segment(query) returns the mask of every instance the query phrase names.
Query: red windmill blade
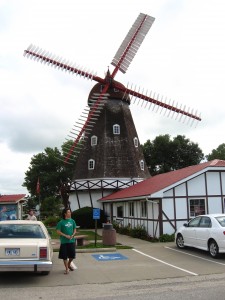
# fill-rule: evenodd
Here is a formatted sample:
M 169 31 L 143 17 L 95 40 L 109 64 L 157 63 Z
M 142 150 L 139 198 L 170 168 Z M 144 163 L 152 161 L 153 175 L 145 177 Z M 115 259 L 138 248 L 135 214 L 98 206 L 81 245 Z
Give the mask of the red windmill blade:
M 118 71 L 119 70 L 124 73 L 126 72 L 129 66 L 155 19 L 152 17 L 141 13 L 136 20 L 125 38 L 112 61 L 112 64 L 115 68 L 111 75 L 109 70 L 105 78 L 98 77 L 95 73 L 84 70 L 77 66 L 57 57 L 52 54 L 32 45 L 27 48 L 24 52 L 24 56 L 33 58 L 35 60 L 43 62 L 51 66 L 58 67 L 59 69 L 67 71 L 73 74 L 79 75 L 91 80 L 93 80 L 101 84 L 103 87 L 99 95 L 92 104 L 86 120 L 82 125 L 78 134 L 76 134 L 73 145 L 70 149 L 64 161 L 67 162 L 77 146 L 82 140 L 84 133 L 87 134 L 87 129 L 100 106 L 110 87 L 124 93 L 124 98 L 134 97 L 142 100 L 151 105 L 153 104 L 153 110 L 156 106 L 158 107 L 157 112 L 160 106 L 162 111 L 164 109 L 174 114 L 178 115 L 187 117 L 195 121 L 195 120 L 199 121 L 202 119 L 196 114 L 198 113 L 193 114 L 193 109 L 190 113 L 190 109 L 185 110 L 182 106 L 178 107 L 178 103 L 175 107 L 173 102 L 172 104 L 161 101 L 154 94 L 153 96 L 141 93 L 135 89 L 130 88 L 126 88 L 120 83 L 115 81 L 114 78 Z

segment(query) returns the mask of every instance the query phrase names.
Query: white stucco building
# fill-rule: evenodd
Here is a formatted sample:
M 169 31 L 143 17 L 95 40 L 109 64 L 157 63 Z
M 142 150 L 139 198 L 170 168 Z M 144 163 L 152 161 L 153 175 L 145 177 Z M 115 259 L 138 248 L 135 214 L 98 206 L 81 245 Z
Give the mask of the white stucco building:
M 173 234 L 177 228 L 198 214 L 215 213 L 225 213 L 225 161 L 221 160 L 214 160 L 178 170 L 154 176 L 135 185 L 112 194 L 99 200 L 105 211 L 111 219 L 111 221 L 116 220 L 124 226 L 130 225 L 132 227 L 139 225 L 143 225 L 150 236 L 158 237 L 163 234 Z

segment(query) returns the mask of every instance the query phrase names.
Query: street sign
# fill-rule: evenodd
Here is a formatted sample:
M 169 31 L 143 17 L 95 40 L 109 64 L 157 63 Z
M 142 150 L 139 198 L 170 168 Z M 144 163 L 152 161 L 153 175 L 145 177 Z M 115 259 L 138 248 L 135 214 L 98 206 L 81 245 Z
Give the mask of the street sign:
M 97 220 L 101 219 L 100 218 L 100 209 L 98 208 L 93 208 L 93 218 L 95 221 L 95 246 L 96 248 L 97 238 Z
M 120 260 L 124 260 L 128 259 L 127 257 L 119 253 L 115 253 L 111 254 L 97 254 L 91 255 L 98 261 L 109 261 Z
M 100 219 L 100 209 L 98 208 L 94 208 L 93 211 L 93 219 L 98 220 L 96 219 Z

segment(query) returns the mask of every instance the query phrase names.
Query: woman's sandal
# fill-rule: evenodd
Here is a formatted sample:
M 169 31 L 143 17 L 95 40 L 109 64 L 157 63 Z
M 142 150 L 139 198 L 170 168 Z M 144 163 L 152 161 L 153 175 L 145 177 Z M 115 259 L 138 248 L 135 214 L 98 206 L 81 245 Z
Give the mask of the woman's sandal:
M 65 270 L 64 273 L 65 275 L 69 274 L 69 270 Z
M 70 266 L 68 266 L 68 267 L 70 271 L 75 271 L 73 270 L 75 269 Z

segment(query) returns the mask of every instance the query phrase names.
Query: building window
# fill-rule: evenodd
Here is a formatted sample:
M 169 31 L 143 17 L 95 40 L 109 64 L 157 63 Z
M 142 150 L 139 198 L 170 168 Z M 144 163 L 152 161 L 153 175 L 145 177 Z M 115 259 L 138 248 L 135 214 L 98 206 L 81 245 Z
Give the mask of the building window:
M 114 87 L 114 92 L 119 92 L 119 90 L 115 88 Z
M 134 216 L 134 202 L 129 202 L 129 216 L 132 217 Z
M 92 136 L 91 139 L 91 146 L 93 146 L 97 145 L 97 136 Z
M 189 203 L 190 217 L 194 217 L 199 215 L 201 214 L 205 214 L 206 209 L 205 208 L 205 199 L 189 199 Z
M 123 206 L 118 206 L 117 209 L 117 217 L 119 218 L 123 218 Z
M 88 162 L 88 168 L 89 170 L 93 170 L 95 167 L 95 161 L 92 159 L 91 158 Z
M 113 126 L 113 134 L 114 134 L 117 135 L 115 134 L 119 135 L 120 133 L 120 125 L 116 124 L 114 125 Z
M 147 217 L 147 202 L 146 201 L 142 201 L 140 202 L 141 206 L 141 217 Z
M 134 142 L 134 146 L 137 147 L 138 147 L 138 138 L 136 136 L 133 140 Z
M 141 170 L 144 170 L 144 160 L 140 160 L 139 164 L 140 162 L 140 166 Z

